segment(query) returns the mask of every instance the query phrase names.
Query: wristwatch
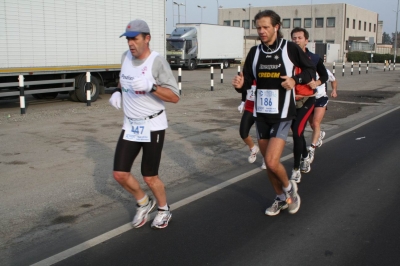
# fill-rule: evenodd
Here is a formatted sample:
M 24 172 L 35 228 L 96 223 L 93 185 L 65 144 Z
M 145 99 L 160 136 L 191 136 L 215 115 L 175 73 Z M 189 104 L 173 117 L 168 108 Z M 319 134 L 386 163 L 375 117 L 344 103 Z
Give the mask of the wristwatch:
M 155 84 L 153 84 L 153 86 L 150 92 L 151 93 L 155 92 L 157 89 L 157 85 Z

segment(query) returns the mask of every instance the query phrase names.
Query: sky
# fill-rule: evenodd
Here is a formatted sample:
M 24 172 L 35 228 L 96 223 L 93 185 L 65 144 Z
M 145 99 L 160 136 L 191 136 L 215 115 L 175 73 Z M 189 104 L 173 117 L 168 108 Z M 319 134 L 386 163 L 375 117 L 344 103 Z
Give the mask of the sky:
M 383 31 L 389 33 L 395 32 L 396 26 L 396 15 L 400 12 L 396 12 L 397 6 L 399 0 L 341 0 L 283 0 L 279 1 L 263 0 L 174 0 L 167 0 L 167 25 L 166 30 L 168 34 L 171 33 L 176 23 L 202 23 L 217 24 L 218 5 L 224 8 L 248 8 L 249 4 L 254 7 L 278 6 L 291 5 L 325 4 L 332 3 L 346 3 L 372 11 L 379 13 L 379 20 L 383 20 Z M 400 31 L 400 26 L 398 25 L 396 30 Z M 201 9 L 197 6 L 206 7 Z M 178 5 L 172 3 L 174 2 L 182 5 Z

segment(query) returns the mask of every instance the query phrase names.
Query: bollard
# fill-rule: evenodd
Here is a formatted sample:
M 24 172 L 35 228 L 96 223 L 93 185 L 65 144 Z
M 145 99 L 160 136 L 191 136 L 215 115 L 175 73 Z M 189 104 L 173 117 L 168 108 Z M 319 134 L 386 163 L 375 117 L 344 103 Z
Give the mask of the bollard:
M 180 96 L 181 94 L 181 85 L 182 79 L 181 81 L 182 72 L 181 70 L 183 69 L 179 68 L 178 69 L 178 86 Z
M 386 70 L 386 65 L 387 61 L 385 59 L 384 64 L 384 73 Z
M 351 75 L 353 75 L 353 60 L 351 63 Z
M 368 74 L 369 62 L 370 61 L 367 61 L 366 74 Z
M 221 74 L 221 83 L 223 83 L 223 72 L 224 66 L 223 68 L 223 63 L 220 64 Z
M 345 68 L 345 62 L 343 62 L 342 76 L 344 76 Z
M 334 77 L 335 75 L 335 62 L 333 62 L 333 70 L 332 71 Z
M 396 63 L 395 59 L 394 62 L 392 63 L 394 63 L 393 67 L 393 71 L 395 71 Z
M 20 109 L 21 115 L 24 115 L 26 113 L 25 108 L 25 104 L 24 87 L 24 79 L 23 75 L 19 75 L 18 79 L 19 81 L 20 98 Z
M 238 69 L 237 74 L 240 75 L 240 66 L 238 66 Z
M 361 73 L 361 61 L 359 61 L 359 76 Z
M 391 60 L 389 60 L 388 72 L 389 71 L 391 70 Z
M 87 106 L 91 106 L 91 95 L 92 85 L 90 81 L 91 81 L 91 76 L 90 72 L 86 72 L 86 82 L 84 88 L 85 86 L 86 98 Z
M 326 54 L 324 54 L 324 63 L 326 63 Z
M 211 91 L 215 90 L 214 89 L 213 73 L 214 71 L 213 67 L 210 68 L 211 72 Z

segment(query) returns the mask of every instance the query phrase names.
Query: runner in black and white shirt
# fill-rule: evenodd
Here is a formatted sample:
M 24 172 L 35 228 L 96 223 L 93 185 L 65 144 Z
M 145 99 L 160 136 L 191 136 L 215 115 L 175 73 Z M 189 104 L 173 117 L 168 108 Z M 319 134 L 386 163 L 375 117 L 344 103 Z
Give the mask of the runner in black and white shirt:
M 289 181 L 287 173 L 280 160 L 292 121 L 296 114 L 294 87 L 298 83 L 306 84 L 315 79 L 315 67 L 302 50 L 295 44 L 282 39 L 280 16 L 270 9 L 258 13 L 255 17 L 257 32 L 262 44 L 252 47 L 246 59 L 243 72 L 232 80 L 232 85 L 239 91 L 249 88 L 255 78 L 257 85 L 254 111 L 260 148 L 264 150 L 268 176 L 275 190 L 276 198 L 271 207 L 267 208 L 265 213 L 270 216 L 279 214 L 280 210 L 288 208 L 290 213 L 295 214 L 300 209 L 300 198 L 297 192 L 297 184 L 293 181 Z M 303 70 L 300 74 L 294 75 L 294 66 L 298 66 Z
M 325 132 L 321 130 L 321 123 L 327 109 L 327 105 L 329 100 L 327 93 L 328 82 L 327 82 L 317 87 L 317 93 L 315 97 L 316 98 L 314 110 L 310 117 L 309 116 L 309 121 L 310 125 L 313 130 L 311 144 L 308 150 L 310 155 L 314 160 L 315 151 L 316 147 L 320 147 L 323 141 L 322 140 L 325 136 Z M 328 80 L 331 84 L 332 90 L 331 97 L 336 98 L 337 96 L 337 82 L 335 76 L 326 68 L 328 75 Z
M 126 37 L 130 49 L 123 54 L 119 85 L 110 98 L 110 104 L 118 109 L 121 108 L 121 98 L 124 112 L 123 127 L 116 148 L 114 160 L 113 175 L 116 181 L 125 189 L 134 196 L 137 201 L 137 211 L 131 225 L 136 228 L 143 226 L 148 219 L 148 215 L 155 206 L 156 202 L 144 192 L 136 178 L 130 173 L 132 165 L 141 149 L 142 153 L 141 171 L 144 180 L 151 190 L 155 197 L 158 205 L 158 213 L 151 225 L 154 228 L 165 228 L 172 216 L 167 203 L 164 185 L 159 177 L 158 172 L 164 140 L 165 130 L 168 126 L 164 102 L 171 102 L 175 103 L 179 101 L 179 93 L 176 81 L 166 60 L 156 52 L 150 50 L 149 43 L 151 39 L 150 30 L 146 22 L 142 20 L 133 20 L 127 25 L 125 33 L 121 35 Z

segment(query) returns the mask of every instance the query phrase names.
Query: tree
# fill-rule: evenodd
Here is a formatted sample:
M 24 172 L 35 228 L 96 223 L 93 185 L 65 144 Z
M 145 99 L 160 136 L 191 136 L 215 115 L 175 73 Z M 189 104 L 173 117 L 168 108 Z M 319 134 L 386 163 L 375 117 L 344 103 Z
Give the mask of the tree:
M 382 44 L 390 44 L 394 43 L 392 41 L 392 39 L 388 33 L 384 32 L 383 31 L 382 40 Z M 394 33 L 392 35 L 394 36 Z M 394 38 L 393 36 L 393 41 L 394 39 Z
M 397 48 L 399 48 L 400 44 L 399 42 L 400 34 L 398 31 L 397 36 Z M 393 46 L 395 42 L 396 34 L 395 33 L 392 33 L 392 38 L 391 38 L 392 40 Z

